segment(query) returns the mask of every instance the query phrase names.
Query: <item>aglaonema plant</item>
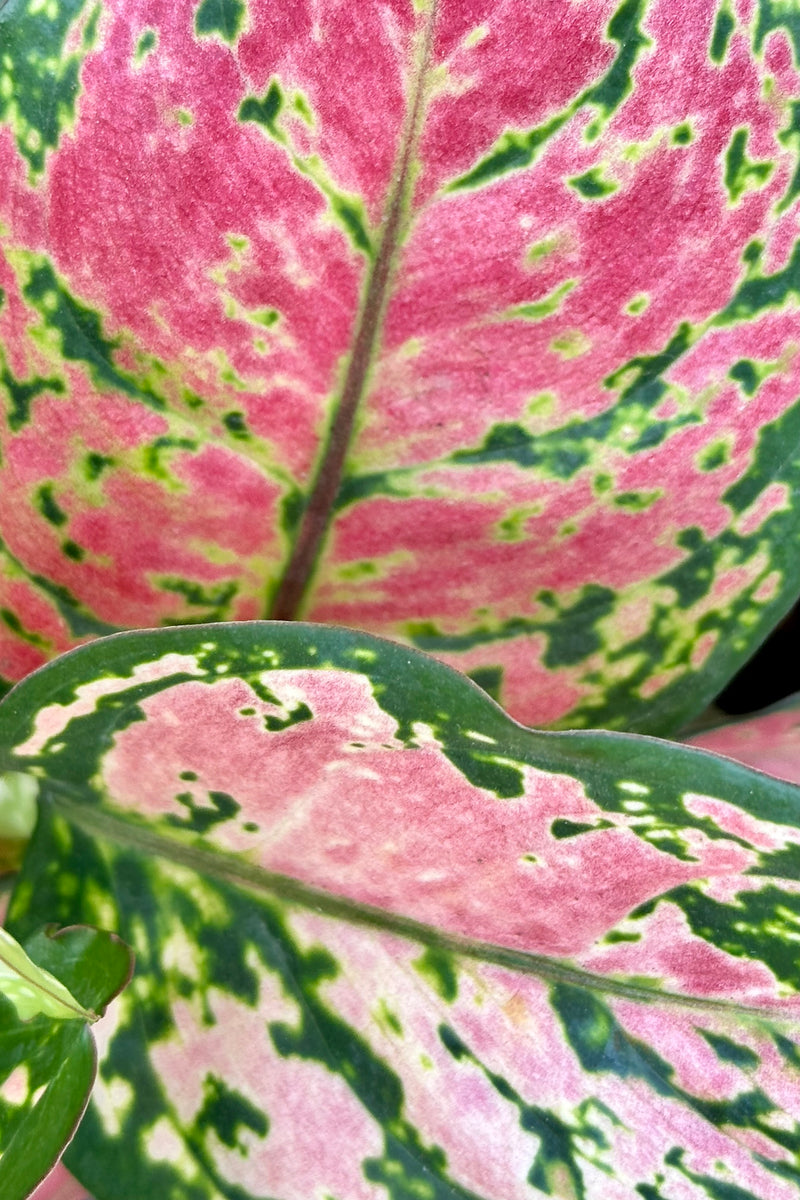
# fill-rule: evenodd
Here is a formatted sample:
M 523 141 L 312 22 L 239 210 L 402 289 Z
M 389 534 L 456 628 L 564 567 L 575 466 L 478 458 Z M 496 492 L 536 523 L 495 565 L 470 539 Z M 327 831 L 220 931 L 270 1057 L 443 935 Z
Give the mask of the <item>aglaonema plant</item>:
M 0 680 L 0 865 L 20 868 L 6 924 L 35 967 L 50 922 L 101 948 L 110 929 L 136 951 L 136 975 L 95 1031 L 102 1058 L 94 1097 L 64 1160 L 98 1200 L 137 1200 L 148 1193 L 191 1200 L 511 1200 L 547 1195 L 582 1200 L 789 1200 L 800 1192 L 797 897 L 800 794 L 792 784 L 645 734 L 674 734 L 702 710 L 799 594 L 800 15 L 792 2 L 461 0 L 175 0 L 8 0 L 0 9 Z M 0 1057 L 0 1102 L 18 1106 L 30 1022 L 89 1047 L 87 1017 L 18 1016 Z M 92 1072 L 86 1067 L 47 1146 L 28 1138 L 28 1180 L 39 1179 L 79 1117 Z M 45 965 L 87 1013 L 103 1006 L 122 981 L 100 954 L 89 999 L 51 953 Z M 786 722 L 754 726 L 780 776 Z M 747 734 L 715 732 L 708 745 L 747 760 Z M 24 811 L 36 793 L 39 817 L 31 841 Z

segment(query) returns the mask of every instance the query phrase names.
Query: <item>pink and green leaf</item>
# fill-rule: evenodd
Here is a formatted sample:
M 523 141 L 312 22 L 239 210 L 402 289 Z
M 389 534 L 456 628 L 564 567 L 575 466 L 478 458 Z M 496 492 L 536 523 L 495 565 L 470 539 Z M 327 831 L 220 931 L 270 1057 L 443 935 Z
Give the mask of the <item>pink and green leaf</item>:
M 691 743 L 714 753 L 727 756 L 773 776 L 800 784 L 800 697 L 794 695 L 755 715 L 708 730 L 689 739 Z
M 518 726 L 461 674 L 399 645 L 321 626 L 254 622 L 123 634 L 82 647 L 26 678 L 0 705 L 0 769 L 30 772 L 39 781 L 41 814 L 10 909 L 10 929 L 19 938 L 43 918 L 104 923 L 135 947 L 137 974 L 104 1023 L 99 1084 L 64 1161 L 97 1200 L 135 1200 L 146 1194 L 237 1200 L 345 1197 L 349 1200 L 522 1200 L 544 1194 L 595 1200 L 749 1197 L 794 1200 L 800 1195 L 800 789 L 693 748 L 610 732 L 540 733 Z
M 799 33 L 791 5 L 703 0 L 599 0 L 568 6 L 510 0 L 274 3 L 263 0 L 106 0 L 47 7 L 11 0 L 0 13 L 6 58 L 0 83 L 1 348 L 0 673 L 9 683 L 71 645 L 115 628 L 273 616 L 340 622 L 426 649 L 464 669 L 526 723 L 671 731 L 700 709 L 765 635 L 800 590 L 797 520 L 800 423 L 797 204 L 800 193 Z

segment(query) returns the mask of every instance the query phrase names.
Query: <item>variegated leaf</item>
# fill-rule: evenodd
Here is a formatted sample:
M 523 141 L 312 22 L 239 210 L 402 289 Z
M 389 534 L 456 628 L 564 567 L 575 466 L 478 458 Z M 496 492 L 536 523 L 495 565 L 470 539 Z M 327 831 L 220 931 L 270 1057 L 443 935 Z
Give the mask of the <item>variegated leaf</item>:
M 773 776 L 800 783 L 800 696 L 794 695 L 756 715 L 708 730 L 689 739 L 691 743 L 718 754 L 730 757 Z
M 10 0 L 0 13 L 0 297 L 0 394 L 2 398 L 0 674 L 11 681 L 75 642 L 120 627 L 297 614 L 385 633 L 457 663 L 526 723 L 671 730 L 704 705 L 798 594 L 800 195 L 800 21 L 795 0 L 364 0 L 349 6 L 334 0 Z
M 127 981 L 131 971 L 131 953 L 114 935 L 84 928 L 69 928 L 56 935 L 41 931 L 20 947 L 5 930 L 0 929 L 0 1196 L 5 1200 L 25 1200 L 53 1165 L 73 1133 L 87 1103 L 95 1074 L 96 1054 L 90 1025 Z
M 317 625 L 253 623 L 121 634 L 77 650 L 25 679 L 0 706 L 0 768 L 29 771 L 39 782 L 42 812 L 10 910 L 10 929 L 20 937 L 42 916 L 101 923 L 117 930 L 137 950 L 137 976 L 106 1019 L 98 1087 L 65 1163 L 99 1200 L 137 1200 L 148 1195 L 199 1200 L 532 1200 L 543 1195 L 596 1200 L 798 1200 L 800 1181 L 800 789 L 692 748 L 616 733 L 538 733 L 515 724 L 463 676 L 395 644 Z

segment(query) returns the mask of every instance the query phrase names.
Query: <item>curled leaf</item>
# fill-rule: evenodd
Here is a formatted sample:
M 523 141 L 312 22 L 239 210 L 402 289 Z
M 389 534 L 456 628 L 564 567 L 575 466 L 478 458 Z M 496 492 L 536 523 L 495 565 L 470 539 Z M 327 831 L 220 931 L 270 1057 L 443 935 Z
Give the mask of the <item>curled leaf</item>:
M 84 1111 L 96 1072 L 96 1052 L 90 1024 L 130 978 L 131 953 L 114 935 L 84 928 L 69 928 L 55 935 L 41 931 L 19 946 L 5 930 L 0 931 L 0 1180 L 2 1200 L 25 1200 L 57 1161 Z
M 47 971 L 36 965 L 5 929 L 0 928 L 0 993 L 12 1003 L 20 1019 L 26 1021 L 39 1014 L 58 1019 L 77 1019 L 92 1021 L 97 1019 L 96 1014 L 85 1009 L 78 1003 L 63 984 Z

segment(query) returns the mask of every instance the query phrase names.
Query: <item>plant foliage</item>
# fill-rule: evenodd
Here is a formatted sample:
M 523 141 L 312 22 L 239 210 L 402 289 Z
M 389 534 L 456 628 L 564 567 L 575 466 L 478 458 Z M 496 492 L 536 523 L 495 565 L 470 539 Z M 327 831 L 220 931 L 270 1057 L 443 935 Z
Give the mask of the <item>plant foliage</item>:
M 247 623 L 117 635 L 67 655 L 22 682 L 3 705 L 2 765 L 36 775 L 42 812 L 10 909 L 10 930 L 23 937 L 44 909 L 62 923 L 81 921 L 114 927 L 137 951 L 137 976 L 108 1015 L 99 1085 L 65 1161 L 100 1200 L 131 1200 L 147 1193 L 204 1198 L 411 1197 L 451 1200 L 560 1194 L 593 1198 L 745 1195 L 788 1198 L 799 1193 L 797 1083 L 800 1060 L 797 930 L 800 868 L 800 789 L 696 749 L 615 733 L 536 733 L 514 723 L 466 679 L 429 659 L 366 635 L 300 624 Z

